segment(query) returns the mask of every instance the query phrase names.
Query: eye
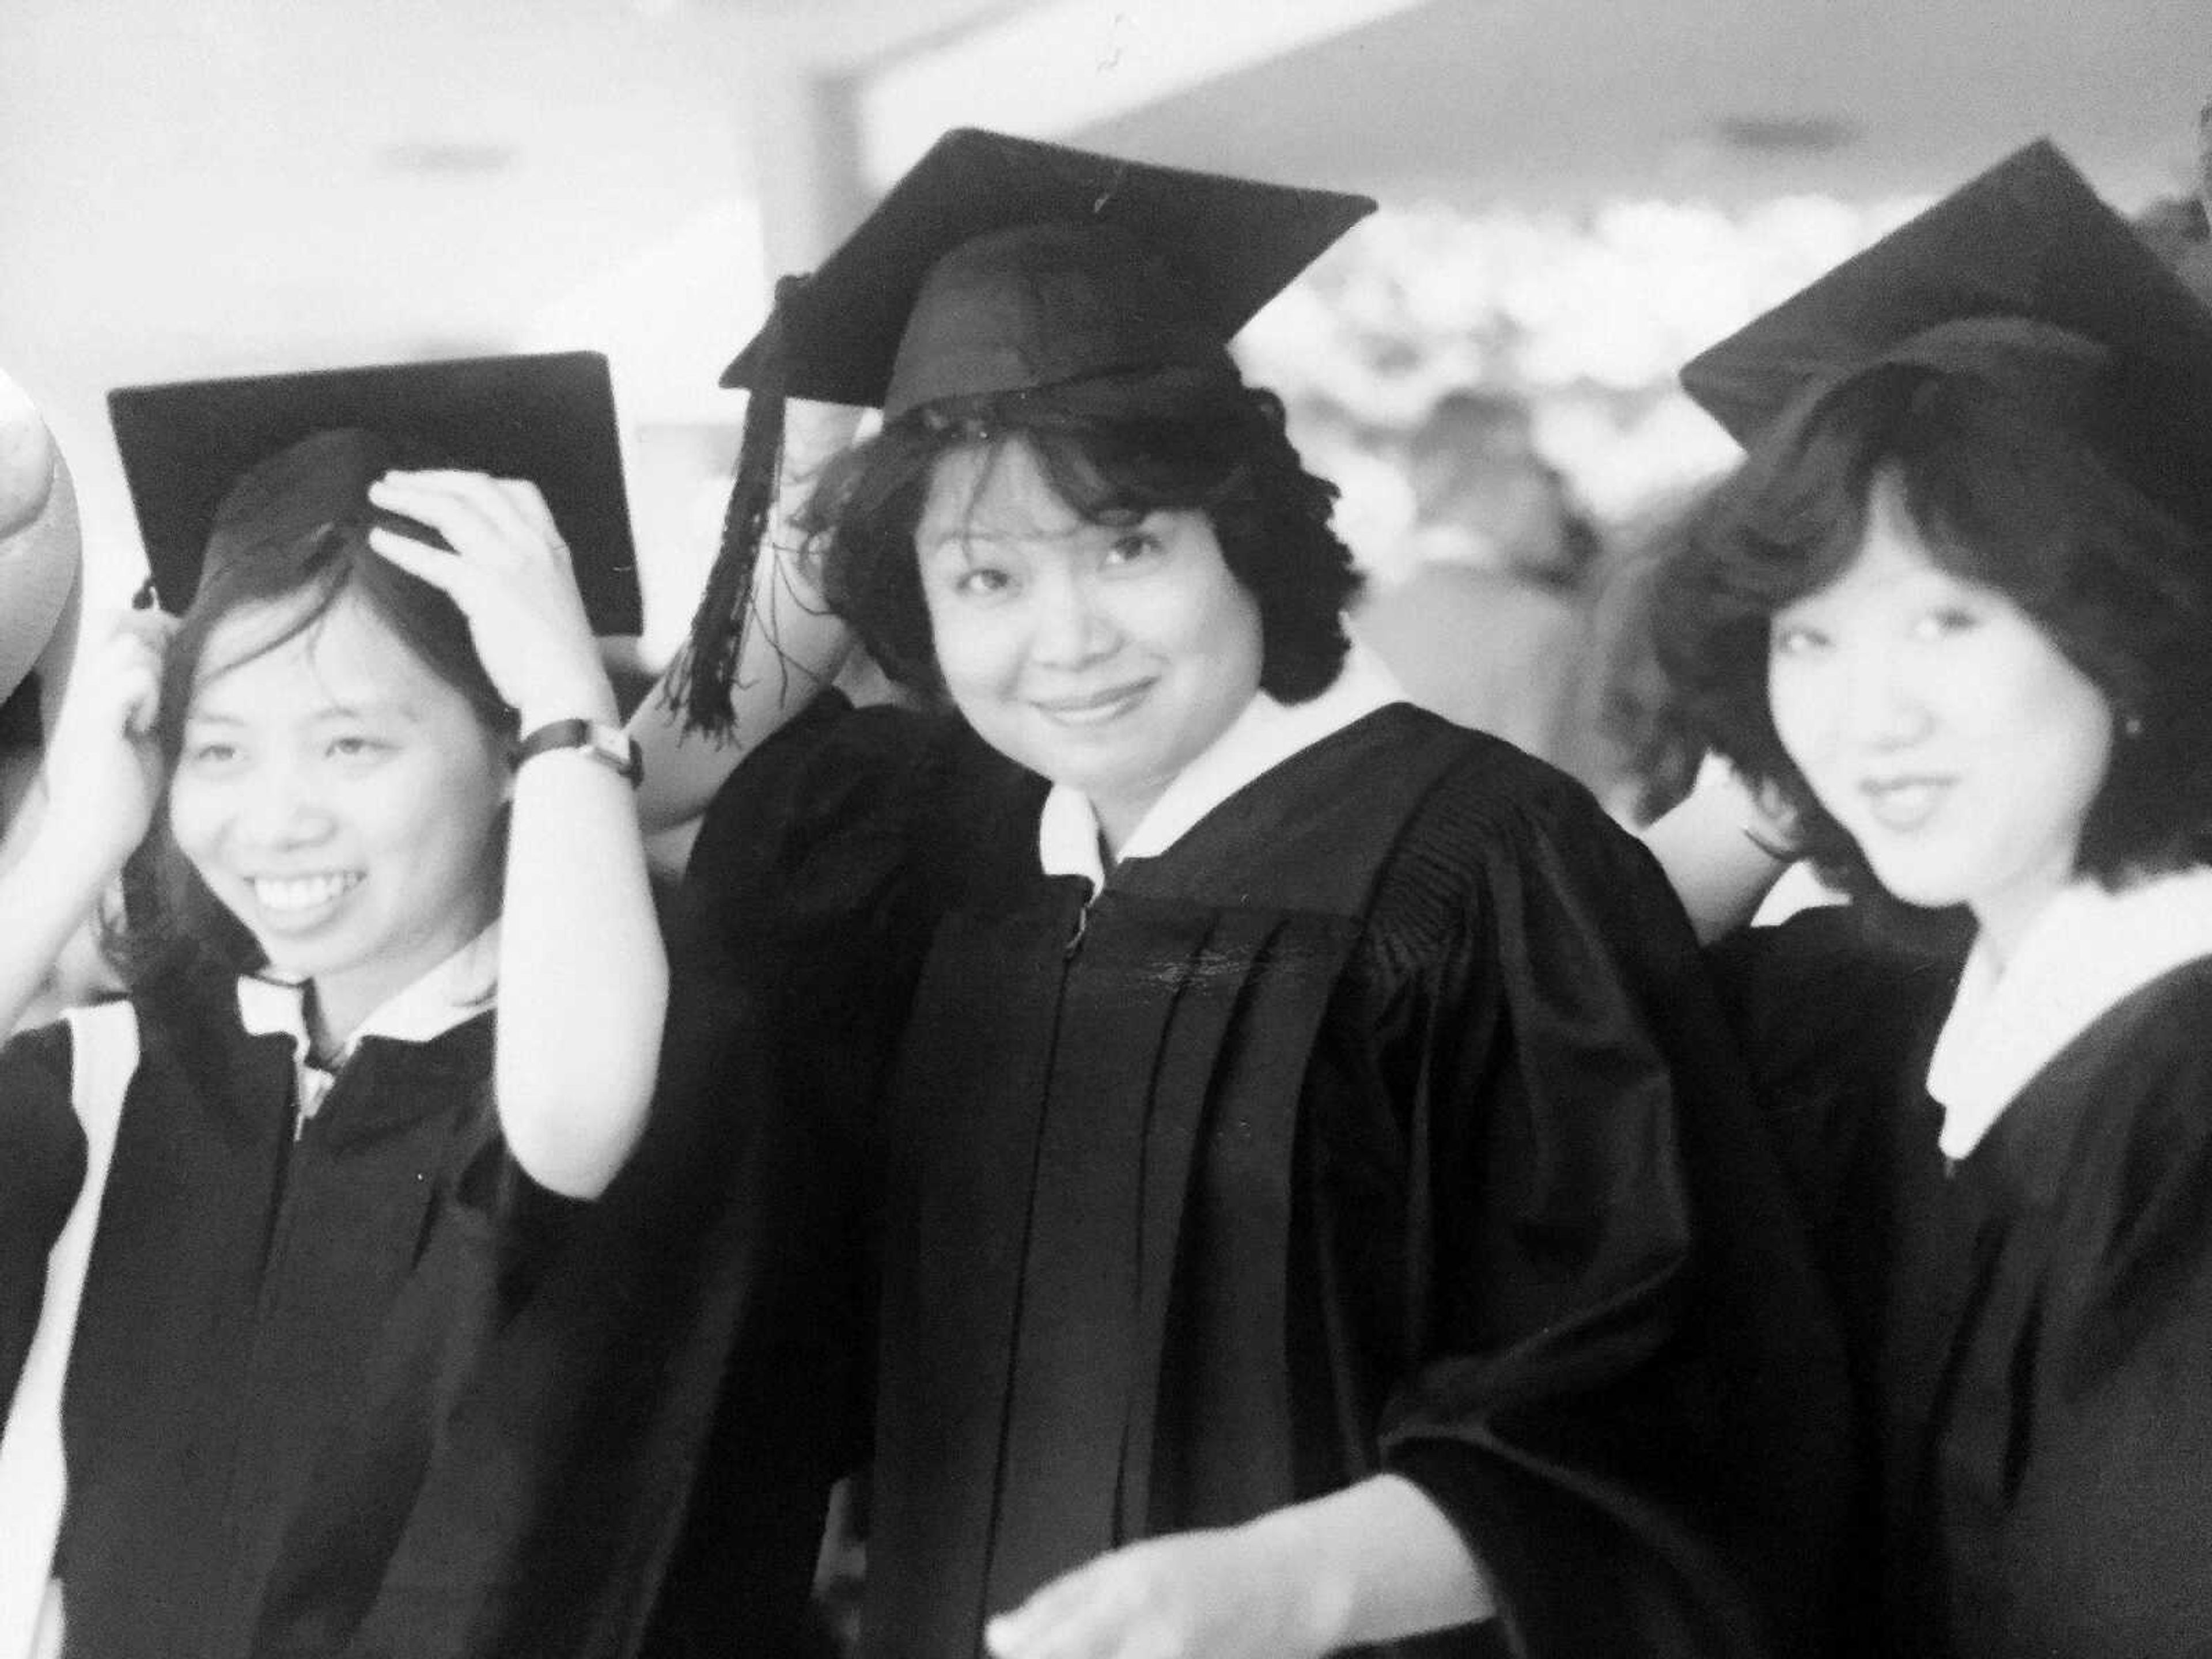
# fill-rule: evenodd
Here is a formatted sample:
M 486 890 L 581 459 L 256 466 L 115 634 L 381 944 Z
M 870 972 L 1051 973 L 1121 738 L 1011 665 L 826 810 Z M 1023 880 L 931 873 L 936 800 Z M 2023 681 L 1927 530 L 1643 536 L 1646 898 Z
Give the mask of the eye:
M 1827 646 L 1827 637 L 1817 629 L 1803 623 L 1788 621 L 1778 617 L 1770 629 L 1770 654 L 1777 658 L 1800 658 L 1810 655 Z
M 1164 543 L 1157 532 L 1146 527 L 1139 526 L 1124 532 L 1115 537 L 1107 550 L 1106 562 L 1111 565 L 1128 564 L 1162 554 L 1165 551 Z
M 359 762 L 377 758 L 388 752 L 392 744 L 362 733 L 343 733 L 332 737 L 326 742 L 325 753 L 329 757 L 341 761 Z
M 950 585 L 953 592 L 961 598 L 980 599 L 992 598 L 1010 591 L 1015 586 L 1012 574 L 1005 569 L 988 565 L 970 565 L 962 568 L 952 576 Z
M 1956 635 L 1977 629 L 1984 619 L 1980 611 L 1972 606 L 1959 603 L 1949 603 L 1929 607 L 1916 617 L 1912 625 L 1913 637 L 1925 641 L 1931 641 Z
M 181 753 L 181 763 L 198 773 L 218 772 L 235 767 L 242 760 L 243 751 L 239 744 L 226 739 L 210 738 L 187 742 Z

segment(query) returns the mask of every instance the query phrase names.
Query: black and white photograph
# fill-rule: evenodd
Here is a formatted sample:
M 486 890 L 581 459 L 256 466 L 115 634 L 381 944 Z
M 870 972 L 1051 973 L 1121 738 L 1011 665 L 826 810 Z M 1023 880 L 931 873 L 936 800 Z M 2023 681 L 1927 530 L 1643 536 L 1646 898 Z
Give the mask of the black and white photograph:
M 2200 1659 L 2212 1650 L 2212 12 L 2179 0 L 6 0 L 0 51 L 0 1659 Z

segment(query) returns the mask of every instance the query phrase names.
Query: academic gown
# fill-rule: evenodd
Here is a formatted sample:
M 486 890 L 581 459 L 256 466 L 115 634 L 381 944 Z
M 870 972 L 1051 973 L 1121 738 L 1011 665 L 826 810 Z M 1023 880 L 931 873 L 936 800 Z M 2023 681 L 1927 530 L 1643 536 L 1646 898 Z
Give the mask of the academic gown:
M 1390 1469 L 1419 1484 L 1468 1538 L 1504 1609 L 1493 1625 L 1405 1645 L 1407 1653 L 1801 1654 L 1822 1650 L 1850 1484 L 1841 1358 L 1684 922 L 1656 868 L 1576 785 L 1508 746 L 1399 704 L 1365 717 L 1249 783 L 1158 857 L 1124 861 L 1103 890 L 1039 872 L 1036 824 L 1044 788 L 951 722 L 883 710 L 826 713 L 749 760 L 710 812 L 692 863 L 678 958 L 736 974 L 750 951 L 813 1153 L 855 1162 L 786 1194 L 789 1229 L 855 1227 L 869 1243 L 818 1252 L 826 1327 L 874 1328 L 874 1376 L 793 1387 L 799 1422 L 836 1392 L 872 1408 L 873 1491 L 865 1645 L 871 1655 L 969 1659 L 987 1616 L 1103 1550 L 1149 1535 L 1237 1522 Z M 731 1370 L 738 1390 L 775 1334 L 744 1321 Z
M 2212 1651 L 2212 960 L 2166 974 L 2111 1009 L 2040 1071 L 1970 1155 L 1948 1168 L 1932 1146 L 1940 1121 L 1931 1103 L 1919 1108 L 1918 1154 L 1899 1182 L 1904 1241 L 1884 1381 L 1893 1585 L 1906 1652 L 1969 1659 L 2001 1655 L 2179 1656 Z
M 2107 1010 L 2038 1072 L 1972 1152 L 1953 1164 L 1937 1146 L 1943 1114 L 1924 1089 L 1928 1059 L 1957 978 L 1956 960 L 1881 954 L 1853 942 L 1841 913 L 1798 921 L 1728 955 L 1722 969 L 1765 1079 L 1821 1231 L 1877 1433 L 1881 1479 L 1865 1545 L 1881 1616 L 1869 1647 L 1899 1659 L 2134 1659 L 2212 1652 L 2212 961 L 2172 969 Z
M 63 1431 L 70 1494 L 58 1552 L 71 1659 L 265 1659 L 407 1654 L 412 1659 L 620 1659 L 635 1650 L 688 1497 L 751 1245 L 730 1201 L 741 1130 L 728 1121 L 662 1117 L 602 1200 L 577 1205 L 534 1188 L 504 1149 L 490 1097 L 492 1015 L 481 1015 L 423 1044 L 368 1037 L 295 1139 L 290 1039 L 246 1033 L 229 983 L 166 988 L 139 999 L 142 1060 L 127 1094 L 66 1377 Z M 40 1300 L 45 1255 L 84 1175 L 82 1140 L 70 1107 L 70 1037 L 57 1025 L 0 1049 L 0 1118 L 32 1156 L 0 1170 L 0 1304 L 25 1334 L 0 1356 L 0 1400 L 10 1395 Z M 671 1060 L 690 1072 L 711 1065 L 744 1097 L 752 1046 L 726 1006 L 708 1018 L 672 1015 Z

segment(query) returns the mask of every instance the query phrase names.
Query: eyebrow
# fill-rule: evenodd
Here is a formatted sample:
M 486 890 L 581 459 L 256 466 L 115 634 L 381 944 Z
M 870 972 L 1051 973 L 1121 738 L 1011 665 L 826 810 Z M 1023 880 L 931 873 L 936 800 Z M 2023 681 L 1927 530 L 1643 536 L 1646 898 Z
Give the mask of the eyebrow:
M 951 526 L 934 535 L 927 533 L 926 526 L 917 527 L 917 545 L 925 556 L 949 548 L 991 547 L 1018 544 L 1034 540 L 1053 543 L 1073 543 L 1094 532 L 1118 535 L 1142 523 L 1148 514 L 1127 523 L 1079 518 L 1065 527 L 1048 530 L 1039 527 L 1001 531 L 966 524 Z
M 350 703 L 333 702 L 307 709 L 304 718 L 315 723 L 350 719 L 373 719 L 382 716 L 409 723 L 419 723 L 420 716 L 414 705 L 403 700 L 391 699 Z M 186 712 L 186 725 L 243 726 L 250 723 L 246 716 L 221 711 L 194 708 Z
M 921 539 L 919 550 L 921 556 L 927 558 L 958 556 L 969 562 L 978 550 L 1012 542 L 1014 538 L 1008 536 L 962 527 L 956 527 Z

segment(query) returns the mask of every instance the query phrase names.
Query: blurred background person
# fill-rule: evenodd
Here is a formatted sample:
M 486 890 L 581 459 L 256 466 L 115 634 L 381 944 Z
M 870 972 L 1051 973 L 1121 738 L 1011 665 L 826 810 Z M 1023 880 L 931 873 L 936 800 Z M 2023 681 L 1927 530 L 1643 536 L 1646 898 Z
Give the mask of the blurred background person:
M 1407 444 L 1407 470 L 1415 516 L 1404 551 L 1391 561 L 1407 574 L 1376 591 L 1355 614 L 1356 632 L 1382 659 L 1412 701 L 1461 725 L 1501 737 L 1540 758 L 1564 764 L 1578 747 L 1576 727 L 1592 653 L 1585 586 L 1599 552 L 1595 528 L 1573 505 L 1563 477 L 1534 448 L 1530 410 L 1517 397 L 1465 389 L 1441 398 Z

